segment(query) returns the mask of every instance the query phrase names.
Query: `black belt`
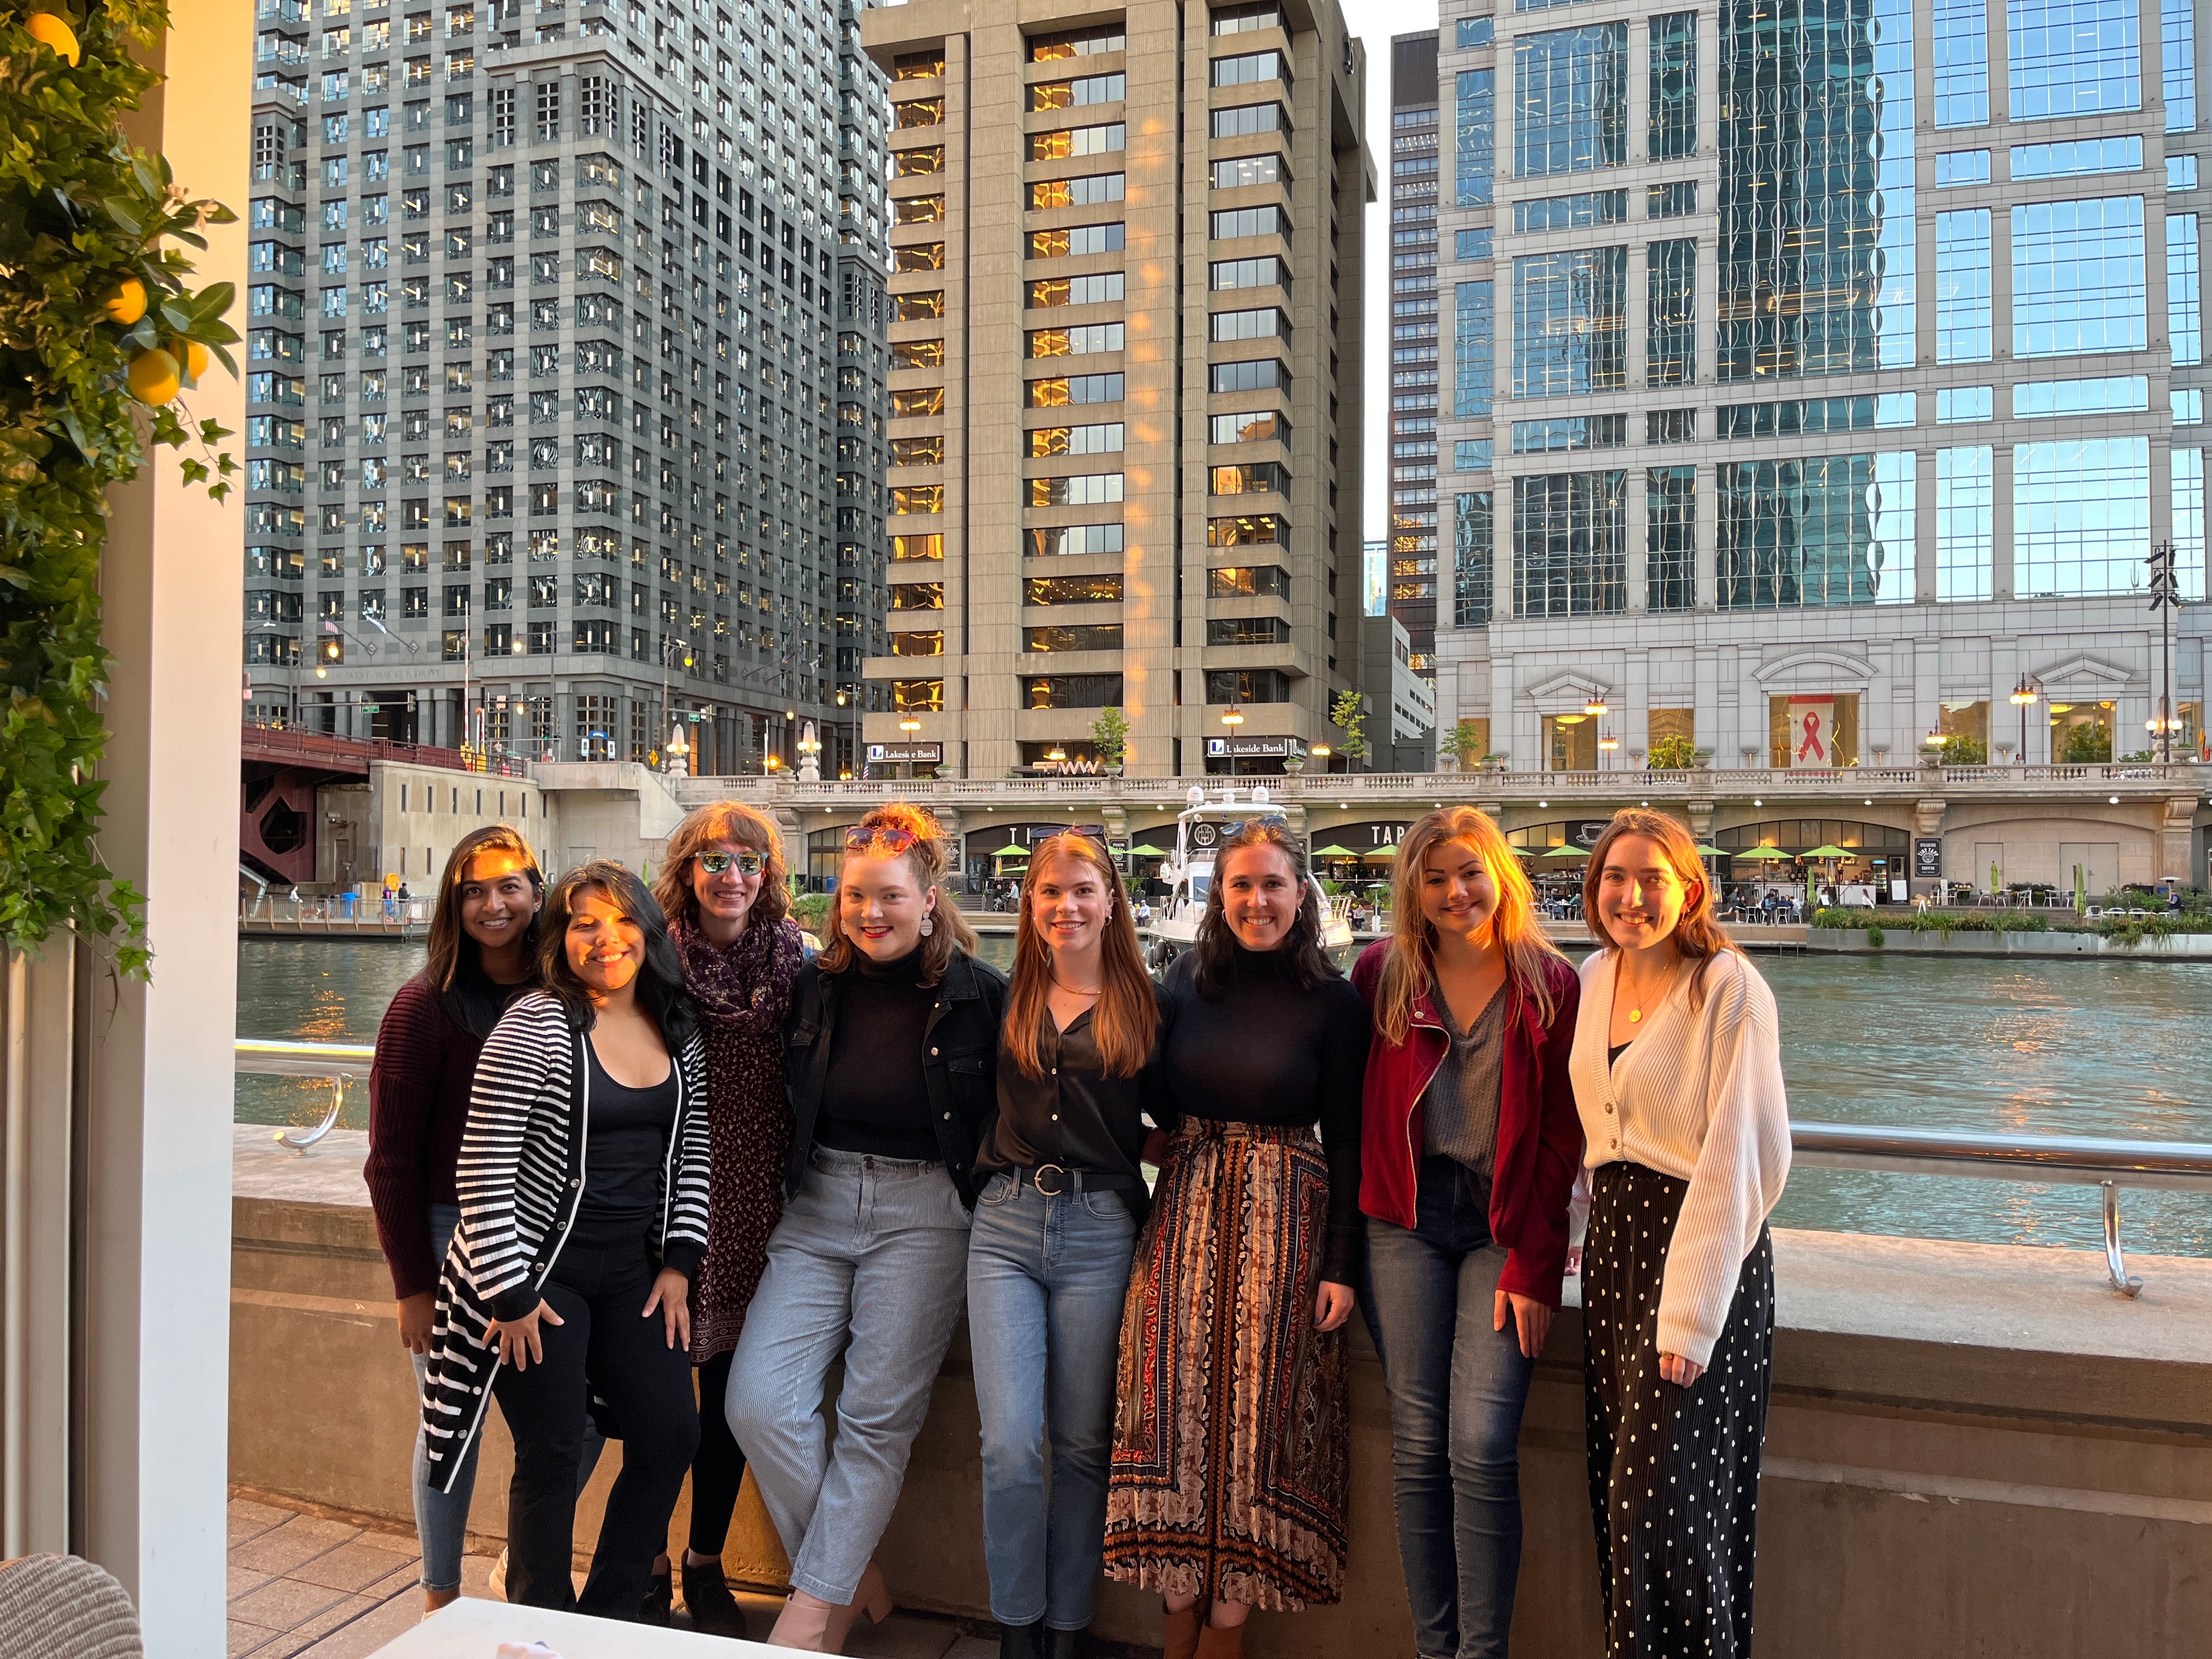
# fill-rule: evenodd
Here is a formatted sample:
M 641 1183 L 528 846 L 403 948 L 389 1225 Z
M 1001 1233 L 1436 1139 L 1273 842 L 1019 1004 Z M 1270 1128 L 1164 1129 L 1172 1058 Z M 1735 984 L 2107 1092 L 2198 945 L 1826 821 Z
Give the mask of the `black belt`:
M 1018 1191 L 1025 1178 L 1040 1195 L 1055 1197 L 1091 1189 L 1110 1191 L 1136 1190 L 1142 1184 L 1139 1177 L 1121 1173 L 1073 1170 L 1054 1164 L 1047 1164 L 1030 1168 L 1013 1166 L 1002 1171 L 1010 1175 Z

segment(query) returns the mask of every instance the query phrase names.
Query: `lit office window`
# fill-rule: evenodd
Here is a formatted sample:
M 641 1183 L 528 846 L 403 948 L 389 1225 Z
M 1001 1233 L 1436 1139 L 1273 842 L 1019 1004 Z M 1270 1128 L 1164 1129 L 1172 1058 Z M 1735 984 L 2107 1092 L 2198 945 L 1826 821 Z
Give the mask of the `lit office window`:
M 1626 471 L 1615 471 L 1530 476 L 1513 480 L 1515 615 L 1522 617 L 1617 614 L 1625 609 L 1626 558 Z
M 1627 24 L 1619 21 L 1523 36 L 1515 40 L 1515 176 L 1525 178 L 1582 172 L 1620 164 L 1626 160 Z
M 2141 109 L 2139 10 L 2134 0 L 2010 0 L 2008 9 L 2009 114 L 2017 121 Z
M 2113 198 L 2015 205 L 2012 211 L 2014 356 L 2026 357 L 2144 349 L 2146 297 L 2142 197 Z

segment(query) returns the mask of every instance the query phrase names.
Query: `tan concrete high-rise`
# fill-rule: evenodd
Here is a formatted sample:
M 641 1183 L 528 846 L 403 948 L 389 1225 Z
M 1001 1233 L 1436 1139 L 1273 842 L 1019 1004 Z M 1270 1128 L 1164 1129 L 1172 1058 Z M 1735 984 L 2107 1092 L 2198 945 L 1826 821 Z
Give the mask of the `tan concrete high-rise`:
M 863 14 L 863 45 L 891 75 L 890 647 L 865 668 L 891 696 L 865 725 L 879 775 L 909 754 L 977 778 L 1094 757 L 1093 727 L 1105 708 L 1127 714 L 1130 775 L 1280 770 L 1284 756 L 1343 738 L 1328 721 L 1334 696 L 1358 684 L 1363 212 L 1375 189 L 1363 133 L 1364 55 L 1331 0 L 1268 0 L 1212 8 L 1148 0 L 1116 12 L 1020 0 L 918 0 Z

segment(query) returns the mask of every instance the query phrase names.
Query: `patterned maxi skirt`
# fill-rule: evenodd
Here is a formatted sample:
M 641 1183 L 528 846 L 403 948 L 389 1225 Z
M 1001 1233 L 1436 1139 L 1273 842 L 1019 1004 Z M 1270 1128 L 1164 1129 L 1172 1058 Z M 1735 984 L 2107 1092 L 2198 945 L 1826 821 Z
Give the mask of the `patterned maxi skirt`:
M 1582 1276 L 1589 1489 L 1606 1620 L 1607 1659 L 1743 1659 L 1750 1652 L 1759 1466 L 1771 1377 L 1775 1307 L 1771 1239 L 1765 1229 L 1742 1265 L 1735 1295 L 1705 1375 L 1686 1389 L 1658 1375 L 1657 1314 L 1668 1249 L 1688 1185 L 1638 1164 L 1613 1162 L 1596 1170 Z
M 1288 1611 L 1339 1601 L 1345 1552 L 1349 1420 L 1341 1332 L 1316 1333 L 1313 1317 L 1329 1201 L 1327 1165 L 1312 1130 L 1186 1118 L 1178 1131 L 1137 1251 L 1125 1308 L 1104 1554 L 1109 1577 L 1158 1591 Z

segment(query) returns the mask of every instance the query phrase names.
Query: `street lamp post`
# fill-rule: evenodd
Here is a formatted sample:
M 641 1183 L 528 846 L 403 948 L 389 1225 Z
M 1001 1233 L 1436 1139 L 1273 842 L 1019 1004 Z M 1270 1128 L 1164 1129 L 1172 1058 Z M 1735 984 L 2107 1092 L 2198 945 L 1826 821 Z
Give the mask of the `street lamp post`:
M 2024 769 L 2027 763 L 2027 731 L 2029 708 L 2040 701 L 2039 687 L 2029 678 L 2023 674 L 2010 696 L 2010 702 L 2020 710 L 2020 759 Z
M 2150 556 L 2150 608 L 2160 615 L 2161 624 L 2161 689 L 2157 718 L 2152 724 L 2158 738 L 2158 759 L 2163 764 L 2171 762 L 2171 736 L 2174 723 L 2171 702 L 2172 614 L 2180 605 L 2173 543 L 2170 540 L 2160 543 Z

